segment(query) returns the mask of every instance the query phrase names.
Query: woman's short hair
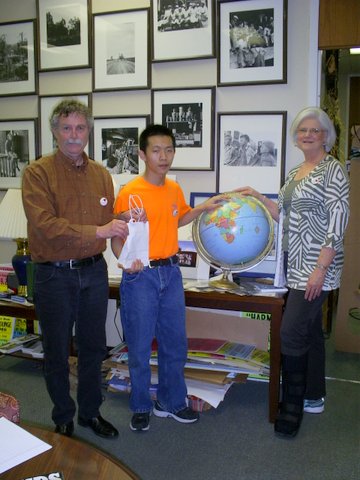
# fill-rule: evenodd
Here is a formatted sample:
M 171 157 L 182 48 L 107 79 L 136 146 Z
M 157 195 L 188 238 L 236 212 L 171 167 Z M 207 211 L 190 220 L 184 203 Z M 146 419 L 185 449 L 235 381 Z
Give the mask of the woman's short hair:
M 91 129 L 93 125 L 93 117 L 91 111 L 89 107 L 83 103 L 75 99 L 64 99 L 57 104 L 54 108 L 49 119 L 50 125 L 51 130 L 56 129 L 59 124 L 59 118 L 63 116 L 67 117 L 71 114 L 76 114 L 84 116 L 87 122 L 89 129 Z
M 326 133 L 326 137 L 324 145 L 325 150 L 329 152 L 335 143 L 336 139 L 336 133 L 333 122 L 325 111 L 318 107 L 307 107 L 299 112 L 296 116 L 291 126 L 290 130 L 290 134 L 292 139 L 295 145 L 297 142 L 297 131 L 299 126 L 305 119 L 310 118 L 314 118 L 318 120 L 322 128 Z

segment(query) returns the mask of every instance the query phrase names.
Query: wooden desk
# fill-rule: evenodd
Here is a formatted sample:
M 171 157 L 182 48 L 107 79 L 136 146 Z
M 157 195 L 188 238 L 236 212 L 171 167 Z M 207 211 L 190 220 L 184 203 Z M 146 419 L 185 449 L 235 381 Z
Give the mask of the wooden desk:
M 229 293 L 215 292 L 204 293 L 186 291 L 185 294 L 186 305 L 193 307 L 241 311 L 263 312 L 271 314 L 270 329 L 270 368 L 269 391 L 269 421 L 274 423 L 278 408 L 280 377 L 280 361 L 281 357 L 280 348 L 280 329 L 284 304 L 284 297 L 260 296 L 241 296 Z M 25 307 L 21 305 L 0 303 L 0 315 L 7 315 L 21 318 L 25 318 L 31 321 L 36 319 L 35 311 L 33 307 Z M 118 283 L 110 283 L 109 298 L 119 300 L 119 287 Z
M 217 292 L 206 292 L 208 293 L 185 291 L 186 306 L 192 307 L 216 309 L 239 311 L 262 312 L 271 314 L 270 329 L 270 367 L 269 390 L 269 422 L 274 423 L 278 409 L 279 394 L 281 353 L 280 348 L 280 329 L 284 304 L 284 298 L 281 296 L 277 297 L 269 296 L 241 296 L 229 293 Z M 118 284 L 114 283 L 110 283 L 110 287 L 109 298 L 119 300 L 119 291 Z
M 72 438 L 57 434 L 51 431 L 38 427 L 26 425 L 20 425 L 34 435 L 52 446 L 52 448 L 13 468 L 5 472 L 1 476 L 1 480 L 12 480 L 25 478 L 58 471 L 61 471 L 66 479 L 87 480 L 93 479 L 100 480 L 139 480 L 138 476 L 134 474 L 131 470 L 120 462 L 105 453 L 85 442 Z

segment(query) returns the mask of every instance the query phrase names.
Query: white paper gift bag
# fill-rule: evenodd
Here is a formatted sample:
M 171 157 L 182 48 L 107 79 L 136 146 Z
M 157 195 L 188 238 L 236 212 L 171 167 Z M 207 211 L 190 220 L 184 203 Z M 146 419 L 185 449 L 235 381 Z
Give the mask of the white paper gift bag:
M 149 221 L 144 222 L 138 220 L 143 211 L 143 205 L 140 197 L 136 195 L 129 195 L 129 209 L 131 218 L 128 224 L 129 234 L 126 240 L 119 257 L 118 258 L 118 263 L 125 269 L 129 269 L 135 260 L 141 260 L 144 266 L 149 266 Z

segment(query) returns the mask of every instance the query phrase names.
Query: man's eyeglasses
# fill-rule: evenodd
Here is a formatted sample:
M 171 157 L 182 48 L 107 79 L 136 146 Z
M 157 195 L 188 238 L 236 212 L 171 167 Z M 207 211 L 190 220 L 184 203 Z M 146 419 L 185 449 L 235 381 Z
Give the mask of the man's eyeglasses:
M 308 133 L 312 135 L 319 135 L 321 132 L 325 131 L 324 130 L 316 128 L 300 128 L 296 131 L 300 134 L 303 135 L 309 134 Z

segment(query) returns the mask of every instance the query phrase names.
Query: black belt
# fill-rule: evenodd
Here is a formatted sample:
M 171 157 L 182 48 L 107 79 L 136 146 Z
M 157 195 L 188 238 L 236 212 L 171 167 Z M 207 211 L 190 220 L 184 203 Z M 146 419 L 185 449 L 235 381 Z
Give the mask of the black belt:
M 149 263 L 149 267 L 151 268 L 176 264 L 178 263 L 178 259 L 177 255 L 173 255 L 173 256 L 166 258 L 162 259 L 150 260 Z
M 98 254 L 91 257 L 89 257 L 81 259 L 72 259 L 65 261 L 56 261 L 52 262 L 50 261 L 46 262 L 42 262 L 41 265 L 45 265 L 54 266 L 58 268 L 80 269 L 81 268 L 87 266 L 89 266 L 95 263 L 103 258 L 103 254 Z

